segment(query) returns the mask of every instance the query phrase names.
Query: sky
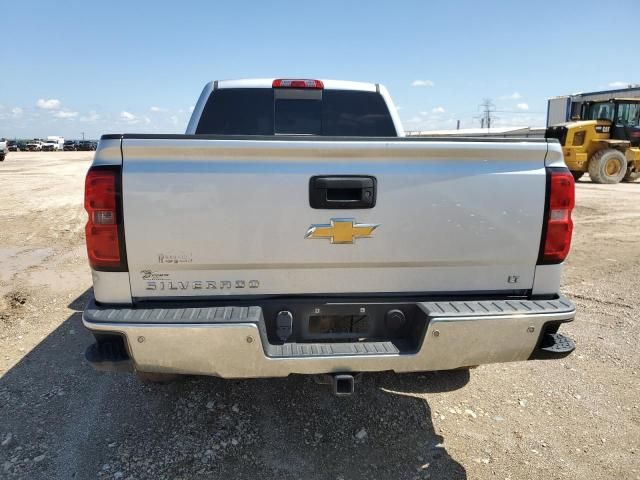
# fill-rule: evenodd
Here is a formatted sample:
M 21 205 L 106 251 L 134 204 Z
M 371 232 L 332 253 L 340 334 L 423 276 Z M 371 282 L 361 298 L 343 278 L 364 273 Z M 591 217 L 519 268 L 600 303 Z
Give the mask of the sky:
M 624 18 L 639 18 L 639 0 L 523 1 L 339 1 L 218 2 L 210 1 L 57 1 L 4 0 L 0 47 L 0 138 L 28 138 L 60 135 L 69 138 L 96 138 L 105 133 L 182 133 L 203 86 L 210 80 L 259 77 L 340 79 L 383 83 L 390 91 L 407 130 L 453 129 L 459 119 L 463 128 L 479 128 L 480 103 L 490 98 L 496 106 L 495 126 L 545 126 L 547 99 L 552 96 L 618 87 L 640 82 L 640 64 L 637 60 L 637 34 L 631 23 L 624 25 Z

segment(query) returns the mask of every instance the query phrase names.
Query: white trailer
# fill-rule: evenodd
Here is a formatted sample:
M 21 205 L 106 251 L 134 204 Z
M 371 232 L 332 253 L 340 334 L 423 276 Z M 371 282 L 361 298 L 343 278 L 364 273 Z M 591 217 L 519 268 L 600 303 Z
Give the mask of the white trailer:
M 64 143 L 64 137 L 58 136 L 48 136 L 46 141 L 44 142 L 43 149 L 54 151 L 63 151 Z

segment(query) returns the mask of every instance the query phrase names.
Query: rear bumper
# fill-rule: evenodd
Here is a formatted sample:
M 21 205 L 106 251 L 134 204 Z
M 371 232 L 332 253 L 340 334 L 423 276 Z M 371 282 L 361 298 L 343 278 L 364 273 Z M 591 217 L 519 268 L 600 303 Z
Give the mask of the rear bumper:
M 262 307 L 141 308 L 101 307 L 91 300 L 83 315 L 83 324 L 101 341 L 121 337 L 124 343 L 124 353 L 120 352 L 116 359 L 102 358 L 94 344 L 87 352 L 88 360 L 99 370 L 136 370 L 149 372 L 211 375 L 226 378 L 283 377 L 292 374 L 316 374 L 338 372 L 386 371 L 409 372 L 451 369 L 482 364 L 567 356 L 574 348 L 554 351 L 546 348 L 543 340 L 556 332 L 560 324 L 572 321 L 575 315 L 575 306 L 563 296 L 553 300 L 503 300 L 436 302 L 417 302 L 417 306 L 424 314 L 425 322 L 418 348 L 414 351 L 404 352 L 391 342 L 384 341 L 351 343 L 270 343 L 266 332 Z

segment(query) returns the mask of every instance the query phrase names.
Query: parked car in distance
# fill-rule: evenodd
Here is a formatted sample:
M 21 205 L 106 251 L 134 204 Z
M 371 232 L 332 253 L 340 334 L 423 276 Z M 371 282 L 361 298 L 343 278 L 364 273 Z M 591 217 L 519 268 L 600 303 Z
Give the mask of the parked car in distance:
M 9 150 L 8 147 L 7 143 L 8 143 L 4 138 L 0 138 L 0 161 L 4 161 L 5 158 Z
M 54 151 L 57 144 L 52 141 L 48 141 L 46 140 L 42 142 L 41 149 L 43 151 Z
M 91 141 L 83 140 L 78 142 L 77 146 L 77 150 L 80 151 L 95 151 L 97 146 L 97 143 Z
M 63 149 L 65 151 L 74 151 L 78 150 L 78 143 L 75 141 L 71 140 L 67 140 L 64 142 Z
M 27 150 L 28 151 L 42 151 L 43 149 L 43 145 L 42 141 L 38 140 L 35 140 L 31 141 L 26 144 Z
M 27 148 L 27 144 L 25 142 L 19 141 L 7 141 L 8 149 L 9 151 L 18 152 L 24 152 L 28 150 Z

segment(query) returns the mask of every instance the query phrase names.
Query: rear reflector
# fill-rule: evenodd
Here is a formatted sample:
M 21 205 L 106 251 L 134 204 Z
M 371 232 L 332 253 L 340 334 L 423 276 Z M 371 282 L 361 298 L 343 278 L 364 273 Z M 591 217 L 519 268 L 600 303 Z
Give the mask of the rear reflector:
M 97 169 L 91 168 L 87 174 L 85 184 L 85 208 L 88 213 L 88 220 L 85 228 L 87 249 L 90 266 L 96 270 L 126 271 L 126 267 L 121 249 L 122 223 L 118 213 L 119 183 L 119 170 L 111 169 Z
M 272 84 L 272 88 L 287 88 L 310 89 L 323 89 L 324 87 L 323 83 L 319 80 L 305 79 L 275 79 Z
M 548 169 L 546 173 L 549 177 L 548 200 L 548 210 L 546 214 L 546 221 L 545 232 L 541 263 L 546 264 L 553 264 L 563 262 L 569 252 L 572 237 L 573 223 L 570 215 L 575 204 L 575 188 L 573 175 L 566 169 Z

